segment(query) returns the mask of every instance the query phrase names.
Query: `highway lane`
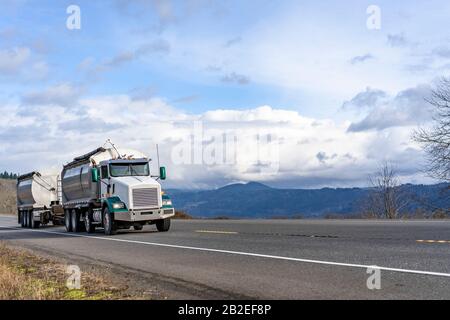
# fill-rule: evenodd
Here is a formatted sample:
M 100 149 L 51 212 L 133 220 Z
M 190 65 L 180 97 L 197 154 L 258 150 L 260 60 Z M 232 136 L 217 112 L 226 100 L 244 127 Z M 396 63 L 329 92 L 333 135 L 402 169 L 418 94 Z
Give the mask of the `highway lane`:
M 73 263 L 89 261 L 132 273 L 134 277 L 142 277 L 147 285 L 154 283 L 171 298 L 232 298 L 344 299 L 450 299 L 450 221 L 407 221 L 325 220 L 321 221 L 301 220 L 208 220 L 174 221 L 170 233 L 156 233 L 153 226 L 146 227 L 143 232 L 124 232 L 112 237 L 105 237 L 100 231 L 90 238 L 85 232 L 74 236 L 66 233 L 62 227 L 48 227 L 35 231 L 17 228 L 15 217 L 0 216 L 0 240 L 67 259 Z M 368 290 L 366 283 L 368 276 L 366 267 L 373 265 L 388 269 L 381 269 L 381 290 Z M 424 274 L 409 273 L 422 270 Z M 391 267 L 402 270 L 391 271 Z

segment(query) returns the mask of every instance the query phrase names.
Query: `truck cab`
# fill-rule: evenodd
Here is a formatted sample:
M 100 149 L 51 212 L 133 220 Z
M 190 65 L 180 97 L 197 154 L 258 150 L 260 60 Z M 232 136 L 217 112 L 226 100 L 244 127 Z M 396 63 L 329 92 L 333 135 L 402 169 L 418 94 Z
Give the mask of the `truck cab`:
M 166 179 L 166 172 L 165 167 L 159 167 L 159 175 L 152 175 L 150 171 L 149 159 L 139 151 L 127 149 L 118 149 L 114 147 L 109 149 L 99 148 L 89 153 L 76 158 L 72 162 L 65 165 L 62 174 L 62 197 L 65 214 L 65 224 L 68 232 L 77 232 L 83 229 L 90 233 L 95 231 L 95 227 L 103 227 L 107 235 L 113 234 L 119 229 L 128 229 L 132 227 L 136 230 L 141 230 L 145 224 L 155 224 L 159 231 L 168 231 L 170 227 L 170 218 L 176 214 L 168 195 L 164 195 L 159 181 Z

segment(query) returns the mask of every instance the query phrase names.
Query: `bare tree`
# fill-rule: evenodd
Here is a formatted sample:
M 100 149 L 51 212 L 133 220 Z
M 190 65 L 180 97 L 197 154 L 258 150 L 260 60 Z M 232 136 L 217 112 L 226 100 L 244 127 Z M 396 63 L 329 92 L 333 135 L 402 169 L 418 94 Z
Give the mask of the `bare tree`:
M 373 217 L 391 219 L 395 219 L 399 217 L 401 211 L 409 202 L 409 197 L 401 188 L 397 174 L 391 165 L 387 161 L 381 165 L 381 166 L 378 172 L 368 178 L 371 187 L 366 204 L 366 214 Z
M 450 78 L 442 78 L 440 82 L 432 91 L 431 98 L 425 100 L 434 107 L 435 111 L 433 118 L 434 122 L 433 127 L 426 129 L 422 128 L 415 131 L 413 135 L 414 140 L 422 144 L 428 159 L 428 167 L 427 169 L 431 177 L 446 181 L 450 181 Z

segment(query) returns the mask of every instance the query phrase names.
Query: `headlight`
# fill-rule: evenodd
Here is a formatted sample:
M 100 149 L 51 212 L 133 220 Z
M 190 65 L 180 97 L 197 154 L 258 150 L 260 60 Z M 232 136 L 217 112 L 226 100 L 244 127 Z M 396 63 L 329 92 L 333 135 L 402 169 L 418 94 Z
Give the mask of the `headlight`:
M 172 206 L 172 202 L 171 199 L 163 199 L 162 201 L 162 205 L 165 206 Z
M 115 202 L 117 203 L 113 203 L 113 209 L 123 209 L 125 208 L 125 204 L 122 202 Z

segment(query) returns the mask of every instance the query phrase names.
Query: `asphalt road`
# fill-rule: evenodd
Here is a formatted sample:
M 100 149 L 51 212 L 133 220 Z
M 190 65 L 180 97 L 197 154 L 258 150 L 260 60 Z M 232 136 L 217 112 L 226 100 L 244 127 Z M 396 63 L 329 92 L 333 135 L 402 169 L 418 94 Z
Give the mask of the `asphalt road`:
M 143 231 L 126 231 L 107 238 L 99 229 L 95 235 L 66 233 L 63 227 L 44 227 L 36 231 L 18 228 L 15 216 L 0 216 L 0 240 L 58 257 L 63 257 L 74 263 L 102 265 L 139 280 L 143 287 L 155 285 L 170 298 L 207 299 L 428 299 L 450 299 L 450 221 L 390 221 L 323 220 L 319 221 L 299 220 L 197 220 L 187 221 L 173 220 L 171 231 L 159 234 L 154 226 L 146 226 Z M 376 266 L 380 269 L 381 289 L 368 290 L 367 281 L 370 276 L 367 272 L 369 266 Z

